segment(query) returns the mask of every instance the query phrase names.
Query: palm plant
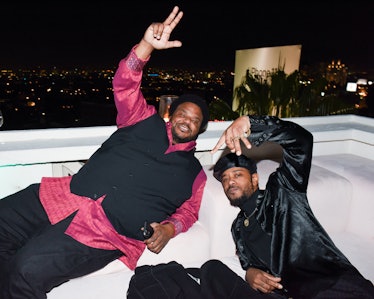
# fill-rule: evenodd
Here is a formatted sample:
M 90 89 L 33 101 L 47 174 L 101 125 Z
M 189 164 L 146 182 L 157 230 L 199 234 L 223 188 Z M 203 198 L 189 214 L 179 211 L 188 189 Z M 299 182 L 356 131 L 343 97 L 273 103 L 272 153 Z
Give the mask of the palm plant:
M 325 95 L 328 84 L 328 82 L 324 77 L 317 78 L 309 84 L 303 86 L 300 79 L 300 74 L 297 70 L 287 76 L 282 67 L 276 70 L 268 73 L 266 78 L 252 74 L 248 69 L 240 85 L 234 88 L 234 97 L 237 101 L 238 107 L 236 111 L 239 115 L 250 114 L 256 114 L 261 115 L 266 114 L 281 117 L 292 117 L 311 116 L 350 113 L 354 112 L 354 107 L 350 104 L 343 101 L 334 93 L 329 93 L 329 95 Z
M 288 76 L 284 71 L 279 69 L 271 74 L 271 80 L 269 100 L 271 101 L 271 106 L 273 109 L 272 115 L 275 115 L 279 117 L 288 117 L 293 115 L 295 110 L 298 104 L 297 100 L 297 96 L 299 91 L 299 74 L 296 70 Z
M 209 112 L 210 120 L 220 121 L 224 121 L 233 120 L 239 117 L 239 113 L 235 111 L 233 111 L 231 107 L 226 102 L 222 100 L 217 98 L 209 104 Z
M 239 86 L 235 87 L 234 92 L 234 99 L 237 99 L 238 103 L 238 107 L 236 111 L 241 115 L 248 114 L 246 113 L 253 114 L 263 115 L 269 113 L 271 107 L 271 103 L 269 100 L 270 91 L 270 87 L 267 81 L 268 79 L 256 74 L 252 74 L 249 70 L 247 70 L 242 82 Z
M 354 113 L 355 107 L 351 104 L 346 102 L 339 97 L 337 93 L 331 92 L 327 92 L 329 82 L 323 77 L 316 78 L 307 84 L 301 83 L 300 74 L 297 70 L 287 76 L 282 67 L 266 74 L 266 77 L 253 73 L 248 69 L 240 84 L 234 88 L 234 95 L 233 99 L 237 101 L 237 108 L 234 112 L 231 107 L 224 101 L 217 99 L 210 104 L 210 108 L 211 120 L 232 120 L 241 115 L 249 114 L 264 115 L 272 115 L 282 117 L 321 116 L 325 115 Z

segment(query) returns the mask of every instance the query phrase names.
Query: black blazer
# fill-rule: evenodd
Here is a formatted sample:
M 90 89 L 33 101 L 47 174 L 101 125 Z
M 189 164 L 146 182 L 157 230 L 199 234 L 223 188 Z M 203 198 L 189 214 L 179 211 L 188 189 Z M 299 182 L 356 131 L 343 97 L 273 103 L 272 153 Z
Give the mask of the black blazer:
M 240 231 L 244 218 L 243 212 L 239 213 L 232 226 L 232 232 L 241 264 L 244 270 L 254 267 L 266 270 L 273 275 L 282 277 L 282 284 L 296 298 L 302 294 L 310 295 L 319 288 L 325 288 L 334 282 L 341 271 L 354 268 L 343 254 L 335 245 L 327 233 L 315 217 L 309 205 L 306 192 L 309 178 L 312 158 L 313 138 L 312 134 L 297 124 L 274 117 L 264 116 L 250 117 L 251 127 L 250 142 L 257 147 L 265 141 L 270 141 L 280 144 L 283 148 L 283 156 L 279 168 L 270 175 L 265 190 L 260 190 L 258 198 L 257 212 L 255 216 L 263 232 L 271 237 L 270 246 L 270 265 L 263 265 L 244 244 Z

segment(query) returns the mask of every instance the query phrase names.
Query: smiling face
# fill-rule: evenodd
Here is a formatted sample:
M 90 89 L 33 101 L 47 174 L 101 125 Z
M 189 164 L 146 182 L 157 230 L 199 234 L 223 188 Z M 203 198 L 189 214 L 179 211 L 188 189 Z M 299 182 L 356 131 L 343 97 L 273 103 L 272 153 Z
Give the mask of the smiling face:
M 200 129 L 202 123 L 203 117 L 202 112 L 199 106 L 191 102 L 185 102 L 178 105 L 178 106 L 170 118 L 170 121 L 172 125 L 173 144 L 188 142 L 196 139 Z
M 233 167 L 228 169 L 223 172 L 221 177 L 221 181 L 224 191 L 230 202 L 232 206 L 237 206 L 241 204 L 243 200 L 249 198 L 258 188 L 258 173 L 250 174 L 248 169 L 241 167 Z

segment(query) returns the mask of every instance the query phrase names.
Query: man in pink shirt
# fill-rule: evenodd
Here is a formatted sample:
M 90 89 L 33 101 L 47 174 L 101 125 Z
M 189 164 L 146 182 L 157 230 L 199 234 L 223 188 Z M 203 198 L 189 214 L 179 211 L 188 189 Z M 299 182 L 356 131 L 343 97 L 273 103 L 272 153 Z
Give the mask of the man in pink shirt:
M 181 41 L 168 39 L 184 14 L 176 6 L 163 22 L 150 24 L 141 40 L 119 64 L 113 82 L 114 98 L 118 113 L 116 120 L 118 129 L 110 136 L 75 175 L 67 177 L 43 178 L 41 182 L 0 200 L 0 298 L 46 298 L 46 293 L 56 286 L 71 279 L 96 271 L 118 258 L 131 269 L 135 268 L 139 258 L 146 247 L 154 253 L 159 253 L 173 236 L 188 230 L 197 219 L 206 180 L 206 176 L 199 161 L 195 157 L 196 140 L 199 134 L 205 131 L 209 119 L 208 108 L 204 100 L 196 95 L 186 93 L 173 102 L 170 108 L 170 121 L 166 122 L 158 115 L 154 106 L 148 105 L 140 89 L 143 69 L 153 51 L 182 46 Z M 145 221 L 150 222 L 154 233 L 145 240 L 143 226 Z

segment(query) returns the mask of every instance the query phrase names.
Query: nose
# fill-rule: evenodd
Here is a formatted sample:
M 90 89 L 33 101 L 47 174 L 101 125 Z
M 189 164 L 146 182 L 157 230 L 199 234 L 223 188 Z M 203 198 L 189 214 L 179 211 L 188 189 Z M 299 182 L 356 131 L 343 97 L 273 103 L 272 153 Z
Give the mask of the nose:
M 232 186 L 236 184 L 236 183 L 233 177 L 230 177 L 229 180 L 229 186 Z
M 185 117 L 184 120 L 185 123 L 190 124 L 191 122 L 191 118 L 189 117 Z
M 225 186 L 224 187 L 225 191 L 226 191 L 233 187 L 236 187 L 236 183 L 235 180 L 234 180 L 231 178 L 230 177 L 228 181 L 227 181 Z

